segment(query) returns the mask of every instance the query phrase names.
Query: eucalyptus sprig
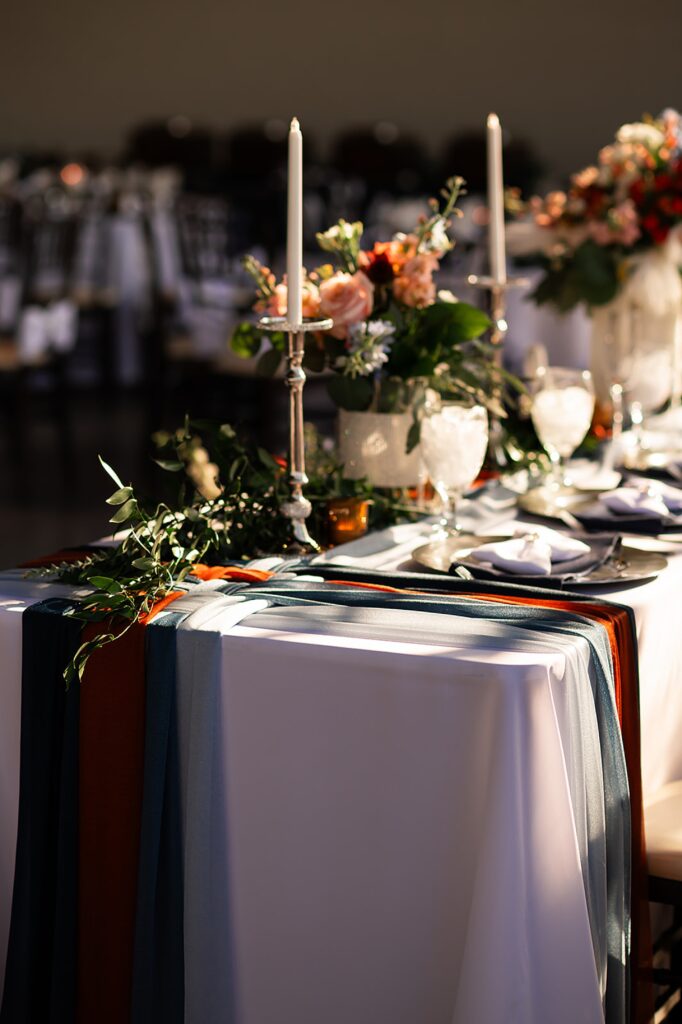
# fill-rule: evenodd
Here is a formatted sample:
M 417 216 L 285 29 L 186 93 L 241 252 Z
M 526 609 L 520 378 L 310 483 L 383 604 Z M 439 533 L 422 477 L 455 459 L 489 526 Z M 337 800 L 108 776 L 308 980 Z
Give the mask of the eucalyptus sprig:
M 165 472 L 172 494 L 163 500 L 145 498 L 124 482 L 110 465 L 100 458 L 101 465 L 117 487 L 106 501 L 113 511 L 109 521 L 120 533 L 119 544 L 97 551 L 76 562 L 65 562 L 30 570 L 29 575 L 49 576 L 87 590 L 68 614 L 86 623 L 98 623 L 101 632 L 82 643 L 64 673 L 67 686 L 82 678 L 87 661 L 95 651 L 116 640 L 187 579 L 200 561 L 212 565 L 234 564 L 266 554 L 285 554 L 291 542 L 290 525 L 279 509 L 288 492 L 286 463 L 249 441 L 242 441 L 230 425 L 186 420 L 178 430 L 155 434 L 155 462 Z M 367 481 L 344 481 L 341 466 L 310 428 L 307 437 L 310 481 L 307 492 L 313 506 L 312 532 L 321 538 L 326 518 L 326 503 L 333 497 L 372 496 Z M 375 525 L 386 525 L 396 521 L 398 513 L 390 497 L 379 498 L 373 507 Z

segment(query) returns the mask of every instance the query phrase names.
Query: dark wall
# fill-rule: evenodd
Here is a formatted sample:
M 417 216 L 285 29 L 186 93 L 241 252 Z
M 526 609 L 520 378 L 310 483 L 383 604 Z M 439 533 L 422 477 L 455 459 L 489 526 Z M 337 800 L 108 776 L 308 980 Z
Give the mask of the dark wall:
M 181 112 L 220 131 L 245 120 L 298 117 L 323 145 L 342 124 L 387 119 L 419 133 L 433 151 L 452 131 L 483 125 L 487 111 L 495 109 L 512 135 L 529 135 L 548 164 L 566 172 L 589 161 L 621 121 L 682 102 L 682 0 L 577 0 L 543 3 L 538 0 L 352 0 L 324 4 L 293 0 L 58 0 L 7 0 L 0 21 L 0 149 L 21 146 L 118 151 L 131 124 L 152 117 Z

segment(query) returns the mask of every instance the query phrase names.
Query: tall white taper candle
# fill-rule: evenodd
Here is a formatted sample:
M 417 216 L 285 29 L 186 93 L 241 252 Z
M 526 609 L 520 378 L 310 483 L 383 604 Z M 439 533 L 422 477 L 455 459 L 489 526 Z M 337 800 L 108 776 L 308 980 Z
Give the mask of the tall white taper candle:
M 302 135 L 298 121 L 295 116 L 291 121 L 288 146 L 288 213 L 287 236 L 287 321 L 296 327 L 302 323 L 302 188 Z
M 502 134 L 498 116 L 492 112 L 487 119 L 487 160 L 488 182 L 489 232 L 489 251 L 490 273 L 494 284 L 506 284 L 505 228 L 504 223 L 504 191 L 502 153 Z

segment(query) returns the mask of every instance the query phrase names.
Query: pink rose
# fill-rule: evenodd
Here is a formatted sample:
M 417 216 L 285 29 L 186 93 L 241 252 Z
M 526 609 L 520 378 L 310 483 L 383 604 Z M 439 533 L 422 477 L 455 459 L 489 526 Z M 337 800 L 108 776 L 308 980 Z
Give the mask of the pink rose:
M 394 294 L 397 300 L 408 306 L 419 308 L 432 304 L 436 297 L 436 288 L 433 278 L 433 274 L 438 268 L 438 259 L 436 255 L 429 253 L 422 253 L 414 256 L 405 263 L 400 275 L 394 281 Z
M 316 317 L 320 309 L 320 294 L 316 285 L 309 280 L 304 280 L 302 292 L 302 317 Z M 281 283 L 275 287 L 274 292 L 267 300 L 264 311 L 271 316 L 286 316 L 287 312 L 288 293 L 286 283 Z
M 320 284 L 319 290 L 321 315 L 333 318 L 334 325 L 330 332 L 335 337 L 342 339 L 347 337 L 349 327 L 367 319 L 372 312 L 374 297 L 374 286 L 361 270 L 352 275 L 344 272 L 338 272 Z

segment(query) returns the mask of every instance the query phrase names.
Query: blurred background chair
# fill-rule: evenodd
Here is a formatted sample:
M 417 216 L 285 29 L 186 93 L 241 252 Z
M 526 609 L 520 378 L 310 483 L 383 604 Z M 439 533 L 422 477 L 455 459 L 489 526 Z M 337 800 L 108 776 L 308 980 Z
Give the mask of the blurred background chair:
M 656 1022 L 679 1020 L 682 1012 L 682 780 L 664 785 L 645 805 L 645 816 L 649 879 L 649 899 L 668 908 L 669 925 L 658 935 L 654 947 L 654 962 L 653 979 L 658 991 L 656 1002 Z

